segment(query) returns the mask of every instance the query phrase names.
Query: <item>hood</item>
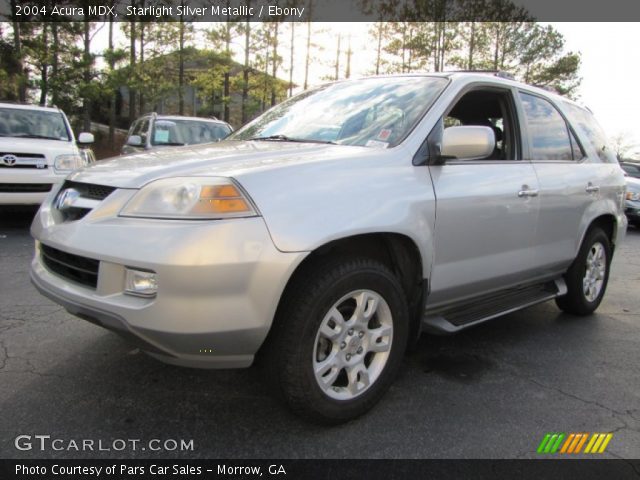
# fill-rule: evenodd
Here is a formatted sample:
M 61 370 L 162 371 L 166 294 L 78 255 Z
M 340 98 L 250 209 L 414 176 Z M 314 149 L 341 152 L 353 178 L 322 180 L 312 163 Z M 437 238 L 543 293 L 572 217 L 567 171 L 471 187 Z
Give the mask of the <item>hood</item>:
M 69 141 L 65 141 L 25 138 L 12 137 L 0 137 L 0 153 L 17 153 L 42 154 L 53 160 L 57 155 L 64 154 L 77 153 L 77 149 L 74 143 Z
M 151 181 L 163 178 L 181 176 L 215 176 L 234 177 L 256 170 L 281 168 L 290 165 L 368 155 L 377 150 L 371 148 L 335 145 L 268 141 L 224 141 L 212 144 L 204 144 L 187 147 L 171 147 L 123 156 L 99 162 L 74 173 L 68 178 L 75 181 L 113 186 L 120 188 L 139 188 Z

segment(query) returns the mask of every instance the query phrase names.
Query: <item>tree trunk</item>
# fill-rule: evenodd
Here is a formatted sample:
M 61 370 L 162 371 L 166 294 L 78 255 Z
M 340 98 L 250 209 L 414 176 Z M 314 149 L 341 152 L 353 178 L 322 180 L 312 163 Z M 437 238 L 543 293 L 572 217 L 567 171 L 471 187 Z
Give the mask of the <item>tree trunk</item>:
M 185 28 L 183 15 L 180 16 L 179 33 L 179 114 L 184 116 L 184 38 Z M 184 2 L 182 2 L 182 6 L 184 7 Z
M 383 29 L 383 23 L 379 21 L 378 26 L 378 42 L 377 46 L 376 67 L 376 75 L 379 75 L 380 71 L 381 57 L 382 37 Z
M 26 102 L 27 92 L 27 80 L 25 76 L 26 73 L 24 69 L 22 49 L 21 38 L 21 33 L 20 22 L 19 22 L 16 14 L 17 10 L 16 0 L 10 0 L 14 42 L 14 56 L 16 60 L 16 69 L 18 72 L 17 82 L 18 98 L 20 102 Z
M 311 41 L 311 20 L 313 12 L 313 0 L 308 0 L 308 10 L 307 33 L 306 46 L 305 69 L 303 89 L 306 90 L 308 86 L 309 68 L 310 63 Z
M 86 17 L 83 24 L 84 28 L 84 54 L 83 61 L 84 65 L 83 72 L 83 81 L 85 89 L 85 93 L 83 96 L 83 131 L 87 132 L 90 131 L 90 100 L 87 96 L 86 91 L 88 90 L 88 86 L 91 80 L 91 71 L 90 44 L 91 40 L 90 33 L 90 23 Z
M 406 68 L 406 60 L 407 38 L 407 23 L 403 21 L 402 37 L 402 41 L 401 68 L 401 72 L 404 73 Z
M 441 36 L 440 59 L 440 71 L 444 71 L 445 66 L 446 44 L 446 25 L 445 21 L 442 22 L 441 31 Z
M 136 25 L 135 20 L 131 20 L 130 39 L 130 60 L 131 76 L 130 80 L 135 80 L 136 54 Z M 134 86 L 130 83 L 129 90 L 129 123 L 132 123 L 136 118 L 136 92 Z
M 139 64 L 143 69 L 144 67 L 145 39 L 145 23 L 141 21 L 140 26 L 140 60 Z M 145 111 L 145 105 L 144 92 L 142 89 L 139 93 L 139 111 L 142 115 Z M 144 9 L 145 1 L 143 0 L 141 5 Z
M 53 82 L 50 89 L 51 89 L 52 103 L 56 107 L 58 103 L 59 91 L 59 86 L 57 82 L 57 79 L 59 67 L 59 49 L 58 26 L 58 22 L 51 22 L 52 34 L 52 60 L 51 71 Z
M 413 28 L 411 25 L 409 28 L 409 41 L 408 54 L 408 58 L 406 68 L 407 73 L 412 71 L 413 51 L 414 46 L 413 45 Z
M 268 71 L 270 58 L 269 60 L 269 44 L 267 41 L 264 48 L 264 65 L 262 79 L 263 79 L 262 83 L 261 102 L 261 112 L 266 110 L 267 97 L 268 85 L 268 78 L 269 76 Z
M 48 24 L 43 22 L 42 25 L 42 40 L 44 52 L 44 59 L 41 68 L 41 89 L 40 100 L 39 104 L 42 106 L 46 105 L 46 100 L 48 92 L 48 78 L 49 56 L 48 28 Z
M 241 111 L 242 124 L 246 123 L 248 119 L 247 107 L 249 83 L 249 65 L 250 43 L 251 26 L 248 17 L 245 23 L 245 54 L 243 72 L 243 84 L 242 88 Z
M 473 70 L 474 66 L 474 62 L 473 60 L 474 56 L 475 44 L 475 34 L 476 26 L 475 22 L 471 22 L 471 29 L 469 43 L 468 63 L 467 70 Z
M 109 129 L 108 138 L 109 146 L 113 146 L 115 139 L 115 129 L 116 113 L 115 106 L 117 99 L 117 94 L 115 88 L 112 93 L 109 108 Z M 114 45 L 113 38 L 113 17 L 110 16 L 109 23 L 109 29 L 108 46 L 110 54 L 109 63 L 110 73 L 114 73 L 115 65 L 113 54 Z M 114 7 L 114 1 L 112 0 L 109 5 Z
M 498 70 L 499 49 L 500 41 L 500 28 L 499 23 L 496 29 L 496 37 L 495 41 L 494 58 L 494 70 Z
M 311 40 L 311 21 L 307 21 L 307 35 L 306 48 L 305 69 L 303 89 L 306 90 L 308 87 L 309 68 L 310 62 Z
M 273 53 L 272 64 L 271 97 L 271 106 L 274 106 L 276 103 L 277 71 L 278 63 L 278 38 L 279 22 L 276 22 L 274 35 L 273 42 Z
M 438 22 L 433 22 L 433 29 L 434 29 L 432 37 L 432 46 L 433 62 L 434 71 L 437 72 L 439 71 L 438 64 L 439 57 L 438 48 L 438 37 L 439 33 Z
M 352 53 L 351 46 L 351 38 L 349 35 L 348 40 L 347 59 L 347 63 L 345 73 L 345 78 L 350 78 L 351 70 L 351 57 Z
M 230 115 L 229 101 L 230 91 L 230 77 L 229 68 L 232 66 L 229 64 L 225 72 L 224 77 L 224 85 L 223 100 L 224 114 L 223 112 L 225 122 L 229 123 Z M 227 61 L 230 62 L 231 56 L 230 46 L 231 44 L 231 26 L 229 22 L 229 15 L 227 15 L 227 20 L 225 34 L 225 46 L 227 57 Z M 227 0 L 227 7 L 229 7 L 230 2 Z
M 291 22 L 291 31 L 290 54 L 290 60 L 289 83 L 289 97 L 293 96 L 292 95 L 293 83 L 294 59 L 294 51 L 295 29 L 295 22 Z
M 337 47 L 336 59 L 335 68 L 335 80 L 338 80 L 339 78 L 340 55 L 341 53 L 341 34 L 338 34 Z

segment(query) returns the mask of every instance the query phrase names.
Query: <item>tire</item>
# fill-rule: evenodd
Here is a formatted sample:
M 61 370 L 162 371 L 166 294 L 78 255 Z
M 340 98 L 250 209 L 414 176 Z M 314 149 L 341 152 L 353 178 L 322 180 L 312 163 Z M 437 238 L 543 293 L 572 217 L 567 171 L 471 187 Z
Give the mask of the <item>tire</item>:
M 397 278 L 382 263 L 366 258 L 337 258 L 321 264 L 316 263 L 294 278 L 294 284 L 288 289 L 281 303 L 262 360 L 269 371 L 268 381 L 274 384 L 280 396 L 295 413 L 317 424 L 339 424 L 353 419 L 365 413 L 375 405 L 390 386 L 401 364 L 407 344 L 409 313 L 405 294 Z
M 612 252 L 610 240 L 603 230 L 599 228 L 594 228 L 587 233 L 576 258 L 564 276 L 569 292 L 565 295 L 556 299 L 557 306 L 565 312 L 582 316 L 592 314 L 598 307 L 601 302 L 607 287 L 612 256 Z M 588 270 L 590 264 L 594 266 Z

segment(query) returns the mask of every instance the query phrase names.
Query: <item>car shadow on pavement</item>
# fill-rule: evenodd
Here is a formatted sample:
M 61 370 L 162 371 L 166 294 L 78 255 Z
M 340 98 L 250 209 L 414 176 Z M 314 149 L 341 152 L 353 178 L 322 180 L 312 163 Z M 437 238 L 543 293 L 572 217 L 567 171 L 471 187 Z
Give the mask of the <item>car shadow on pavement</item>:
M 0 206 L 0 235 L 5 229 L 18 230 L 28 230 L 39 207 L 30 205 L 28 206 Z

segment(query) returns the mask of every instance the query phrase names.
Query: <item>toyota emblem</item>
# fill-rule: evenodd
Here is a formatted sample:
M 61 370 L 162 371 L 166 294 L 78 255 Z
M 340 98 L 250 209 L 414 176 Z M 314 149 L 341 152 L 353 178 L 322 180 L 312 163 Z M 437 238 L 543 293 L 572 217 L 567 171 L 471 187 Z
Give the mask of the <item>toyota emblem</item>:
M 16 156 L 11 154 L 6 154 L 0 158 L 1 163 L 7 166 L 11 167 L 15 165 L 18 161 L 18 160 Z

